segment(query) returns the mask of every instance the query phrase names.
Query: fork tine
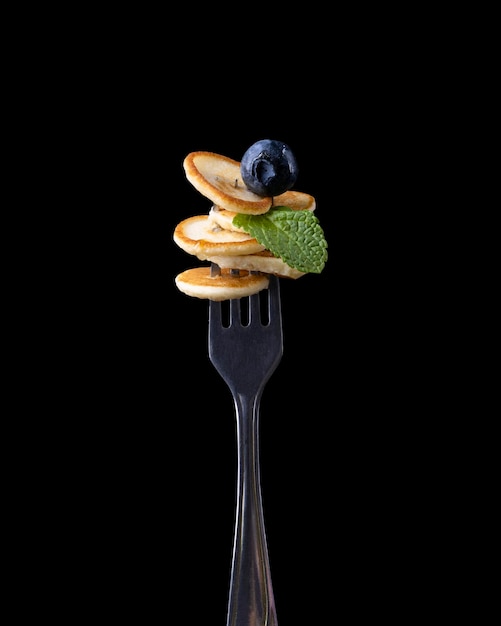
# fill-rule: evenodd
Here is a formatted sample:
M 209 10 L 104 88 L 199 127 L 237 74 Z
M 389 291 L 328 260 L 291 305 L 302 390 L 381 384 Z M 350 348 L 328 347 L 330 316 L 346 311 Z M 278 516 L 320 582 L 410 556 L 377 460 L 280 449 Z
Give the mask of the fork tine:
M 240 299 L 231 299 L 230 302 L 230 327 L 236 326 L 241 324 L 241 314 Z
M 279 279 L 277 276 L 271 275 L 269 279 L 268 296 L 268 303 L 269 323 L 277 323 L 281 324 L 281 304 L 280 300 Z
M 253 294 L 249 299 L 249 324 L 253 323 L 256 321 L 258 322 L 260 318 L 260 301 L 261 293 Z

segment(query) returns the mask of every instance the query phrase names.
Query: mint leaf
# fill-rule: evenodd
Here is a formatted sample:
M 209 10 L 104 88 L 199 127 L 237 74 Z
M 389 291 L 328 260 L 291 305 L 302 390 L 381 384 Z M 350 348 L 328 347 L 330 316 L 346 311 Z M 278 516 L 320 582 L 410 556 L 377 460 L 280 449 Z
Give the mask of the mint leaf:
M 313 212 L 308 210 L 294 210 L 284 206 L 278 206 L 270 209 L 267 213 L 260 215 L 237 214 L 233 219 L 233 224 L 243 229 L 253 237 L 275 256 L 280 258 L 291 267 L 306 273 L 320 273 L 323 269 L 327 259 L 327 243 L 322 229 L 317 218 Z

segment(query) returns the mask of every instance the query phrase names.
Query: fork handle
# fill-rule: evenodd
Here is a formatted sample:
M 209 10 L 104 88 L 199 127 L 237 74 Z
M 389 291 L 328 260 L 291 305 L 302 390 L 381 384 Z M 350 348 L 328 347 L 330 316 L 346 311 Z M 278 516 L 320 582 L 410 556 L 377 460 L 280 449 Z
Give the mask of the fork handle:
M 259 449 L 259 416 L 260 394 L 252 398 L 236 393 L 234 398 L 237 421 L 237 495 L 235 528 L 227 621 L 227 626 L 278 626 L 271 577 L 264 521 L 260 480 Z

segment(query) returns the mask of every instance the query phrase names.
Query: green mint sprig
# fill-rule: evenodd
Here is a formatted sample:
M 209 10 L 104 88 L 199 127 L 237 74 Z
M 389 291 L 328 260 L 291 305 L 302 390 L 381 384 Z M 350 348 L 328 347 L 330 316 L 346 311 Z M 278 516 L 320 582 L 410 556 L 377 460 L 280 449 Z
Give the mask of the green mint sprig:
M 233 219 L 233 224 L 243 229 L 253 237 L 275 256 L 280 258 L 291 267 L 305 273 L 320 273 L 323 269 L 327 260 L 327 243 L 318 219 L 311 210 L 295 210 L 285 206 L 277 206 L 271 208 L 267 213 L 260 215 L 253 215 L 238 213 Z

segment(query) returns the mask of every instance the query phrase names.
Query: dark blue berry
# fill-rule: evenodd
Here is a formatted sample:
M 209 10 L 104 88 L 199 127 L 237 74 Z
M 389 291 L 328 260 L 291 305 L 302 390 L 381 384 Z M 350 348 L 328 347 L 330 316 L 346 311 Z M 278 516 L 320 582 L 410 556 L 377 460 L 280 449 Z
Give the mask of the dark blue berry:
M 295 157 L 287 144 L 276 140 L 265 139 L 256 142 L 247 149 L 241 160 L 241 176 L 247 188 L 256 194 L 263 197 L 271 197 L 279 195 L 290 189 L 295 184 L 298 174 L 298 169 Z

